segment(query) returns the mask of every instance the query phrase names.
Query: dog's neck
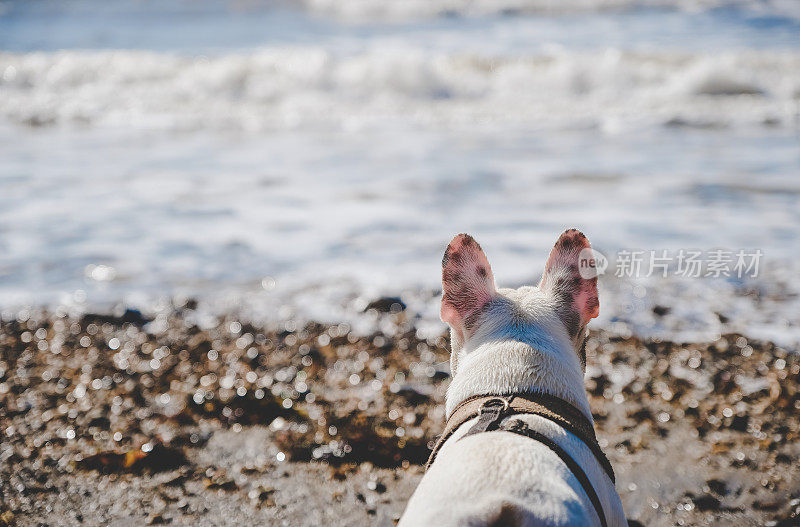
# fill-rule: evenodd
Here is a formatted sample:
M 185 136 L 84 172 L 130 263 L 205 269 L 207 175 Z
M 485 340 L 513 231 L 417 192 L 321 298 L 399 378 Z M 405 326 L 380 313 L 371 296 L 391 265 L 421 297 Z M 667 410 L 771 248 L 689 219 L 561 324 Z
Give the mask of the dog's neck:
M 477 334 L 466 342 L 462 348 L 452 351 L 458 353 L 457 368 L 447 392 L 446 405 L 446 414 L 448 418 L 459 403 L 470 397 L 483 394 L 508 394 L 532 392 L 546 393 L 560 398 L 572 404 L 592 422 L 591 412 L 583 381 L 584 375 L 577 355 L 566 335 L 562 336 L 548 328 L 527 325 L 523 327 L 510 327 L 491 329 Z

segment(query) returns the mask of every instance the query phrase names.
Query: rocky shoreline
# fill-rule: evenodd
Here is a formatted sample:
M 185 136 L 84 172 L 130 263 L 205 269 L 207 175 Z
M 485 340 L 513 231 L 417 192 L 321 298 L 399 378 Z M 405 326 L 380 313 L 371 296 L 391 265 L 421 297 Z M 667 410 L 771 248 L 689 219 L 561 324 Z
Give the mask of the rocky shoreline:
M 243 521 L 274 525 L 393 525 L 416 484 L 433 440 L 443 427 L 443 400 L 449 376 L 446 335 L 422 340 L 404 312 L 382 313 L 381 331 L 368 336 L 356 335 L 348 325 L 282 323 L 259 326 L 229 316 L 201 325 L 190 302 L 150 319 L 131 309 L 119 315 L 88 314 L 77 316 L 25 311 L 0 322 L 0 525 L 240 525 Z M 800 386 L 800 354 L 737 334 L 722 335 L 716 342 L 688 344 L 620 337 L 595 330 L 587 343 L 588 365 L 586 382 L 600 440 L 617 473 L 617 485 L 632 525 L 797 525 L 800 518 Z

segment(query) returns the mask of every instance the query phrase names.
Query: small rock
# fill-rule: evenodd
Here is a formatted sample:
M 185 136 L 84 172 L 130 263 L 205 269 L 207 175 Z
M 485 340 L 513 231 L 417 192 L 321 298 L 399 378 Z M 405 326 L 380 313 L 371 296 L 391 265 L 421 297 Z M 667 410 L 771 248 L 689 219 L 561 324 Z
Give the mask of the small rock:
M 732 420 L 730 424 L 730 428 L 737 431 L 742 432 L 746 432 L 748 428 L 749 421 L 749 417 L 746 415 L 736 415 Z
M 655 305 L 652 309 L 653 313 L 658 316 L 660 317 L 665 315 L 669 313 L 671 310 L 670 308 L 665 306 L 659 305 Z
M 723 496 L 727 493 L 727 487 L 726 483 L 718 479 L 709 479 L 706 483 L 710 490 L 718 495 Z
M 236 482 L 222 474 L 216 474 L 211 477 L 204 480 L 204 484 L 207 489 L 214 490 L 233 491 L 238 490 L 238 486 Z
M 248 492 L 248 495 L 257 505 L 265 507 L 275 507 L 275 502 L 272 496 L 275 491 L 275 487 L 268 487 L 260 486 Z
M 692 498 L 696 508 L 700 511 L 719 510 L 721 504 L 720 500 L 713 496 L 709 494 L 703 494 L 705 495 L 696 498 Z
M 379 312 L 386 313 L 398 313 L 405 310 L 407 307 L 405 303 L 398 297 L 382 297 L 369 303 L 364 310 L 365 312 L 373 309 Z
M 170 518 L 166 518 L 161 514 L 157 514 L 152 516 L 148 519 L 148 525 L 158 525 L 171 523 L 172 520 Z

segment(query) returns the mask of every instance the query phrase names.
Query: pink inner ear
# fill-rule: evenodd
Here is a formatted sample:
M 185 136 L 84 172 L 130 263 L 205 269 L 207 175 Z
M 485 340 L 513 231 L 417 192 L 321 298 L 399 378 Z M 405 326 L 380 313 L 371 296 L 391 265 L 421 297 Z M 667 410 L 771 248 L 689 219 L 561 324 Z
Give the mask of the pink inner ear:
M 446 302 L 442 301 L 440 313 L 441 320 L 443 321 L 452 327 L 457 328 L 461 327 L 461 318 L 455 308 L 450 305 Z
M 454 328 L 469 333 L 473 328 L 478 316 L 490 301 L 495 292 L 493 274 L 487 258 L 478 244 L 472 237 L 466 234 L 460 234 L 451 241 L 443 257 L 443 292 L 441 312 L 441 319 Z
M 591 249 L 591 245 L 583 233 L 575 229 L 569 229 L 560 236 L 549 255 L 539 288 L 553 291 L 571 302 L 575 310 L 579 314 L 582 326 L 599 315 L 599 304 L 596 276 L 591 278 L 583 278 L 579 271 L 579 262 L 581 251 L 585 249 Z
M 586 282 L 594 282 L 586 287 L 582 288 L 578 294 L 574 298 L 573 304 L 580 314 L 582 324 L 586 324 L 590 320 L 599 316 L 599 302 L 596 284 L 596 278 L 582 281 Z

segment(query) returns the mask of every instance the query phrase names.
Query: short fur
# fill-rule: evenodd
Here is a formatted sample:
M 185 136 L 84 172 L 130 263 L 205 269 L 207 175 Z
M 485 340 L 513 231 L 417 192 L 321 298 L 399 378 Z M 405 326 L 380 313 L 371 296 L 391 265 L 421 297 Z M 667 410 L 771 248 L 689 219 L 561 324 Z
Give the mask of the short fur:
M 596 278 L 585 279 L 577 274 L 577 254 L 590 245 L 583 234 L 571 228 L 560 237 L 552 251 L 539 286 L 496 290 L 491 269 L 479 245 L 468 235 L 455 236 L 443 258 L 443 285 L 442 318 L 451 326 L 451 384 L 447 392 L 446 411 L 448 417 L 459 403 L 472 395 L 537 391 L 549 393 L 570 402 L 591 420 L 591 412 L 583 384 L 585 324 L 598 313 Z M 539 442 L 503 430 L 479 434 L 459 440 L 473 424 L 467 421 L 442 447 L 436 459 L 414 493 L 401 520 L 400 526 L 576 526 L 601 525 L 593 508 L 579 482 L 557 455 Z M 610 527 L 627 525 L 615 486 L 586 445 L 557 425 L 539 416 L 517 416 L 506 419 L 521 419 L 531 427 L 553 439 L 573 457 L 585 471 L 599 497 Z

